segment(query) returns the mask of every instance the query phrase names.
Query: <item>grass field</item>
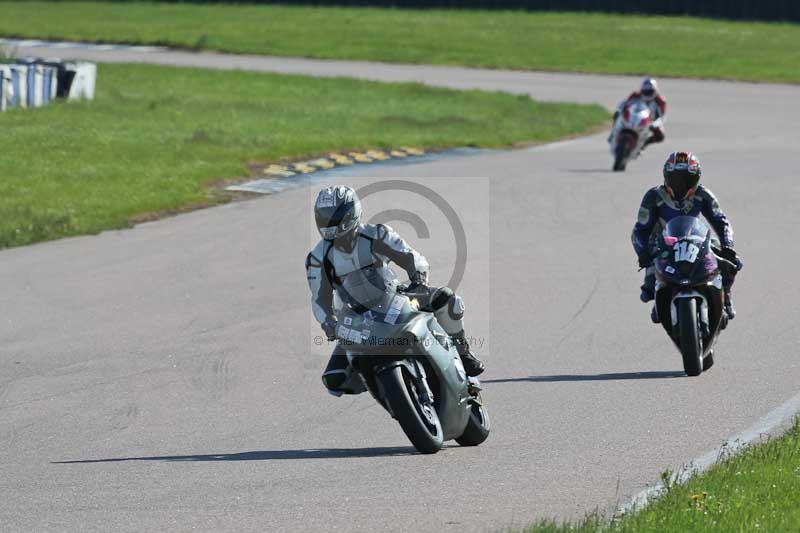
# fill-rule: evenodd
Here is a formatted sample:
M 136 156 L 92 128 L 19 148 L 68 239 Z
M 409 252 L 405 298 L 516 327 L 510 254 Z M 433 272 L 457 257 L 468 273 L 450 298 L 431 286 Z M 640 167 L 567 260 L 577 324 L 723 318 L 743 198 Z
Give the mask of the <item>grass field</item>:
M 615 518 L 612 523 L 594 516 L 579 524 L 565 524 L 543 523 L 528 529 L 526 533 L 584 533 L 604 531 L 613 533 L 730 532 L 784 532 L 800 530 L 800 418 L 786 434 L 779 438 L 754 446 L 699 475 L 691 478 L 686 484 L 670 487 L 666 494 L 645 508 L 628 516 Z
M 736 22 L 682 17 L 655 17 L 587 14 L 480 11 L 404 10 L 369 8 L 331 8 L 235 5 L 150 4 L 144 3 L 0 2 L 0 35 L 7 36 L 156 44 L 244 53 L 477 66 L 502 68 L 644 74 L 800 83 L 800 25 L 789 24 Z
M 132 217 L 145 213 L 162 212 L 226 200 L 204 185 L 221 179 L 248 176 L 247 163 L 322 154 L 332 150 L 407 146 L 438 147 L 466 146 L 499 147 L 525 141 L 542 142 L 586 131 L 608 120 L 608 112 L 601 107 L 533 102 L 529 97 L 487 92 L 438 89 L 416 84 L 385 84 L 345 79 L 317 79 L 308 77 L 126 65 L 100 65 L 97 99 L 92 102 L 53 105 L 37 110 L 16 109 L 0 114 L 3 143 L 0 159 L 0 249 L 44 240 L 128 226 Z

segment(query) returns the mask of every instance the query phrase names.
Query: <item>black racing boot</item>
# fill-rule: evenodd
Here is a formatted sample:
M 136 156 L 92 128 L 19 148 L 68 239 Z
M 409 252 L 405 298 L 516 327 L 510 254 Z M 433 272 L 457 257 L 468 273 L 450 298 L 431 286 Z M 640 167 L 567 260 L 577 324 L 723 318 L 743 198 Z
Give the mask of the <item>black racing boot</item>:
M 480 375 L 485 370 L 485 366 L 471 351 L 463 330 L 456 334 L 452 335 L 453 340 L 467 375 L 472 377 Z
M 654 305 L 652 308 L 650 317 L 652 322 L 655 324 L 659 324 L 661 322 L 660 318 L 658 314 L 657 307 Z
M 730 289 L 726 289 L 724 297 L 724 308 L 729 320 L 733 320 L 735 318 L 736 314 L 735 308 L 733 307 L 730 293 Z
M 641 289 L 640 296 L 640 300 L 644 303 L 646 303 L 654 300 L 655 296 L 655 291 L 653 286 L 648 286 L 647 284 L 643 284 L 640 288 Z
M 656 281 L 654 268 L 651 266 L 646 269 L 642 285 L 640 287 L 641 291 L 640 296 L 640 300 L 645 303 L 653 301 L 655 297 L 655 289 Z

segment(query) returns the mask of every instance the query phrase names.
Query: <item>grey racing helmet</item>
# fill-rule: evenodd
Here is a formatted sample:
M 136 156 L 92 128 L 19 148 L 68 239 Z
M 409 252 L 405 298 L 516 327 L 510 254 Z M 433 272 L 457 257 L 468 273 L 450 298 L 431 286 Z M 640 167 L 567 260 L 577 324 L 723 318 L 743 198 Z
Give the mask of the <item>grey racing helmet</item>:
M 319 192 L 314 209 L 316 224 L 322 238 L 331 241 L 338 240 L 350 236 L 356 229 L 360 223 L 362 212 L 361 203 L 355 191 L 347 186 L 339 185 L 323 189 Z

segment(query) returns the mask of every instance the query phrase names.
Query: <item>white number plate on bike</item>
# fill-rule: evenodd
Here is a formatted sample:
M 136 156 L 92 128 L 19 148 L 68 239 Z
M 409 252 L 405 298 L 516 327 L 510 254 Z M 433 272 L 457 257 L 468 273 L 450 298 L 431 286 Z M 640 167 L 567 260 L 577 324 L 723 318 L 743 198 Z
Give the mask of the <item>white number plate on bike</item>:
M 675 253 L 675 261 L 678 262 L 684 261 L 694 263 L 696 260 L 700 250 L 698 246 L 688 241 L 681 241 L 672 246 Z

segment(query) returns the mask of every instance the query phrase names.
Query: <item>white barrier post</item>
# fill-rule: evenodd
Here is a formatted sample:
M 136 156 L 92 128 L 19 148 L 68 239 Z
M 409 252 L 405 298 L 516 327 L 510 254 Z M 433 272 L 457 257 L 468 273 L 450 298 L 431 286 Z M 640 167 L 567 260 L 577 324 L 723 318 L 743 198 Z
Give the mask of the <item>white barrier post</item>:
M 93 100 L 94 98 L 96 78 L 96 66 L 94 63 L 82 62 L 76 62 L 66 65 L 68 70 L 73 70 L 75 73 L 68 95 L 68 100 L 86 99 Z

